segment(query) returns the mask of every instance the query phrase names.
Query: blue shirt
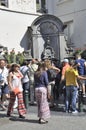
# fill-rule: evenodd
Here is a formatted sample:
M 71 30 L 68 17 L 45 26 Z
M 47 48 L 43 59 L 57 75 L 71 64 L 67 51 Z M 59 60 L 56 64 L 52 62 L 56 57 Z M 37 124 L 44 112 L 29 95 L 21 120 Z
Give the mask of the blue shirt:
M 79 75 L 85 75 L 85 60 L 83 59 L 78 59 L 74 62 L 77 64 L 81 64 L 77 67 Z
M 48 80 L 48 76 L 46 71 L 43 71 L 40 76 L 41 77 L 39 77 L 35 75 L 34 76 L 35 84 L 35 88 L 40 87 L 47 87 L 49 82 Z

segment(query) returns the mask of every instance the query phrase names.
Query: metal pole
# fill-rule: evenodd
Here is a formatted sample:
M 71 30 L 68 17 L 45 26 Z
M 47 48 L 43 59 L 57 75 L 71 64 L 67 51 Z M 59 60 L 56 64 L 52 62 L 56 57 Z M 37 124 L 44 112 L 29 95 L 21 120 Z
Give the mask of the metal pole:
M 29 105 L 29 92 L 26 90 L 24 93 L 24 101 L 26 109 L 28 109 Z
M 79 87 L 79 91 L 78 100 L 78 106 L 79 112 L 83 112 L 83 100 L 82 91 Z

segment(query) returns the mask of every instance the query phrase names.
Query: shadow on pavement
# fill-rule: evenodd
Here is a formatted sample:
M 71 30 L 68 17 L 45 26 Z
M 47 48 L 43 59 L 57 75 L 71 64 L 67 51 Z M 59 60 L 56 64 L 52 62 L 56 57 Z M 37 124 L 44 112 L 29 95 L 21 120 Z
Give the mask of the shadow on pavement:
M 51 111 L 64 112 L 64 106 L 61 106 L 60 105 L 51 107 L 50 108 Z
M 18 121 L 31 123 L 38 123 L 38 120 L 30 119 L 21 119 L 17 117 L 12 117 L 10 118 L 9 119 L 9 120 L 14 121 Z

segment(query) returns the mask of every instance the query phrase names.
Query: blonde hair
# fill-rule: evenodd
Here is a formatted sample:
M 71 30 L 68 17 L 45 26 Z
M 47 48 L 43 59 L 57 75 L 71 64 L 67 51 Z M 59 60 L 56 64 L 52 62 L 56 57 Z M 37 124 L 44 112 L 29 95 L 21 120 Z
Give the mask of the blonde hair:
M 48 69 L 52 67 L 51 62 L 51 61 L 47 59 L 47 60 L 44 61 L 45 65 Z

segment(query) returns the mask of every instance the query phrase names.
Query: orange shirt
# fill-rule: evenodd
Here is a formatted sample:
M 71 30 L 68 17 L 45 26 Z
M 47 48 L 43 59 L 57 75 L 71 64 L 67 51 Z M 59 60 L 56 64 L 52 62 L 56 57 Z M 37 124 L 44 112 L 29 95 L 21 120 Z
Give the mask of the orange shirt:
M 65 65 L 62 70 L 62 75 L 65 75 L 65 71 L 71 66 L 69 64 L 65 64 Z

